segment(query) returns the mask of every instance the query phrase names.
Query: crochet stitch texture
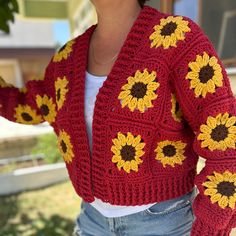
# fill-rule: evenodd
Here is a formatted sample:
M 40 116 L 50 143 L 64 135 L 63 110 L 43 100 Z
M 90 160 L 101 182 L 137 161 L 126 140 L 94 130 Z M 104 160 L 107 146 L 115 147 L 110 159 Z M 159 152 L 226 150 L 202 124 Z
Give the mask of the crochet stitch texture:
M 144 6 L 130 30 L 115 62 L 96 98 L 93 120 L 93 134 L 92 153 L 90 153 L 84 114 L 84 89 L 89 41 L 96 25 L 92 25 L 82 34 L 71 40 L 55 54 L 46 69 L 44 79 L 27 82 L 26 87 L 19 89 L 0 78 L 0 115 L 14 122 L 26 124 L 37 124 L 47 120 L 53 128 L 58 138 L 58 147 L 65 162 L 73 186 L 77 194 L 87 202 L 94 202 L 94 196 L 112 204 L 123 205 L 139 205 L 163 201 L 180 196 L 190 191 L 196 183 L 199 193 L 193 201 L 193 211 L 196 216 L 190 236 L 227 236 L 236 224 L 236 152 L 235 148 L 236 138 L 236 104 L 227 74 L 211 42 L 198 25 L 188 17 L 165 14 L 149 6 Z M 196 168 L 199 156 L 206 158 L 206 165 L 197 176 Z

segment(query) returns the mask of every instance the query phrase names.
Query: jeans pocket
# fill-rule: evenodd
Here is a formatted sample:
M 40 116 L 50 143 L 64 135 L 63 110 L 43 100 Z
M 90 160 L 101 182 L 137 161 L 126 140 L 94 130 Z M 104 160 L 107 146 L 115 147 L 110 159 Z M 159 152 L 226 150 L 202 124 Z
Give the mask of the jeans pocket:
M 185 236 L 190 235 L 190 233 L 194 219 L 193 211 L 192 207 L 192 203 L 190 199 L 186 200 L 175 204 L 174 203 L 170 204 L 164 208 L 159 208 L 158 203 L 143 211 L 143 221 L 146 222 L 150 222 L 147 224 L 150 224 L 150 228 L 154 226 L 153 230 L 156 230 L 154 225 L 158 225 L 157 229 L 158 229 L 162 232 L 158 234 L 149 234 L 152 235 L 166 235 Z
M 172 213 L 177 212 L 183 210 L 183 211 L 186 210 L 191 212 L 192 216 L 192 218 L 194 218 L 193 207 L 192 207 L 194 199 L 195 199 L 197 191 L 198 190 L 194 187 L 191 191 L 184 195 L 176 198 L 165 201 L 159 202 L 144 210 L 143 212 L 145 215 L 156 216 L 162 216 Z
M 177 202 L 171 202 L 171 204 L 165 204 L 165 206 L 163 206 L 163 203 L 157 203 L 148 208 L 144 210 L 145 213 L 149 215 L 164 215 L 168 214 L 172 212 L 175 212 L 182 209 L 186 207 L 191 207 L 191 212 L 192 210 L 192 204 L 191 200 L 188 199 L 183 201 Z M 193 215 L 193 212 L 192 213 Z

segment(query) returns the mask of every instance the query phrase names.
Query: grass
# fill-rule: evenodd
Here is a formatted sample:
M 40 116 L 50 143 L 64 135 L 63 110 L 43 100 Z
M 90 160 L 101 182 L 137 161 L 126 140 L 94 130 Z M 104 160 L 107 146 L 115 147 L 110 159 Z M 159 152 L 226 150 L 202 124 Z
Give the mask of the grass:
M 19 194 L 6 197 L 0 197 L 0 236 L 71 236 L 73 231 L 75 218 L 80 211 L 81 198 L 77 196 L 70 182 L 68 181 L 53 186 L 38 190 L 24 192 Z M 198 166 L 198 173 L 203 167 L 203 162 L 200 162 Z
M 67 181 L 62 183 L 42 189 L 33 191 L 29 191 L 6 197 L 0 197 L 0 236 L 71 236 L 73 231 L 75 218 L 79 214 L 80 210 L 81 198 L 76 195 L 70 182 Z M 204 164 L 201 161 L 198 167 L 198 172 L 201 170 Z M 236 228 L 231 232 L 230 236 L 236 235 Z
M 62 183 L 35 191 L 28 191 L 18 194 L 5 197 L 0 197 L 0 235 L 3 236 L 66 236 L 72 235 L 75 220 L 80 211 L 81 198 L 75 193 L 70 182 L 67 181 Z

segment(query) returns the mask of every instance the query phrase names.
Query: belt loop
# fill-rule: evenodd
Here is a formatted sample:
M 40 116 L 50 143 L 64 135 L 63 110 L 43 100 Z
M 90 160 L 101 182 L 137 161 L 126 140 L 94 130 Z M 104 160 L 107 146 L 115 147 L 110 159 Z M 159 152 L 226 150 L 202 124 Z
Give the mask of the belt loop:
M 114 230 L 114 221 L 113 217 L 107 217 L 108 224 L 111 231 L 112 233 Z

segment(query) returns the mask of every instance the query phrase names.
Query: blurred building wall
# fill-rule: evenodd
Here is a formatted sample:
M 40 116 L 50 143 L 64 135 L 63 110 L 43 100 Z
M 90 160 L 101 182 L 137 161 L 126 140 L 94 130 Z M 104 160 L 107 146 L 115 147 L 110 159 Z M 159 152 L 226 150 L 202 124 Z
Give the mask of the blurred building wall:
M 10 34 L 0 34 L 0 75 L 8 82 L 13 84 L 18 87 L 22 87 L 28 80 L 36 78 L 42 78 L 46 67 L 51 57 L 54 53 L 55 49 L 55 45 L 53 31 L 52 22 L 48 21 L 36 20 L 27 20 L 17 16 L 15 22 L 10 27 Z
M 233 46 L 228 47 L 228 45 L 234 45 L 235 39 L 235 30 L 231 27 L 235 25 L 234 22 L 236 17 L 235 0 L 227 0 L 223 1 L 217 0 L 220 4 L 211 5 L 211 0 L 149 0 L 146 4 L 158 9 L 159 11 L 177 15 L 183 15 L 190 18 L 200 25 L 200 26 L 209 37 L 215 47 L 225 66 L 231 68 L 236 68 L 236 56 L 235 47 Z M 46 18 L 50 17 L 53 19 L 60 19 L 64 17 L 64 19 L 69 19 L 71 31 L 71 37 L 75 37 L 81 34 L 91 25 L 97 22 L 96 12 L 90 0 L 43 0 L 43 7 L 47 9 L 47 14 L 37 13 L 36 9 L 42 9 L 42 2 L 38 0 L 19 0 L 21 3 L 22 14 L 28 17 L 39 17 Z M 229 8 L 231 10 L 235 9 L 234 13 L 229 12 L 232 16 L 230 21 L 227 21 L 227 27 L 222 27 L 223 23 L 222 16 L 227 16 Z M 218 33 L 213 34 L 213 31 Z M 208 13 L 210 10 L 211 14 Z
M 86 1 L 82 0 L 69 0 L 68 3 L 68 15 L 70 23 L 71 29 L 72 34 L 74 37 L 81 34 L 91 25 L 96 23 L 97 22 L 97 18 L 96 13 L 94 7 L 89 0 Z

